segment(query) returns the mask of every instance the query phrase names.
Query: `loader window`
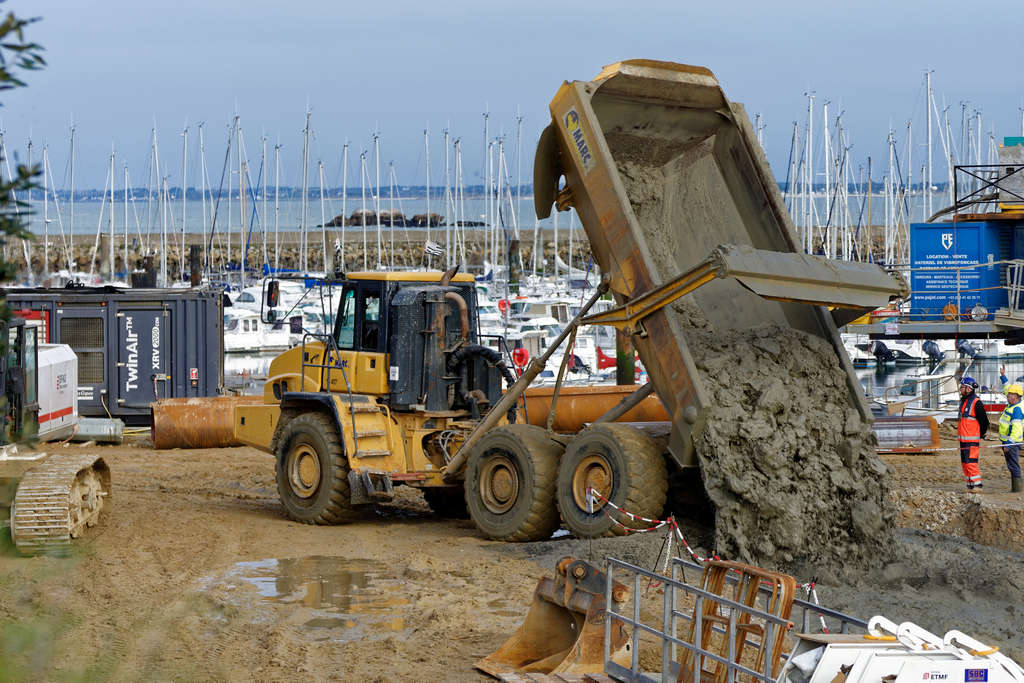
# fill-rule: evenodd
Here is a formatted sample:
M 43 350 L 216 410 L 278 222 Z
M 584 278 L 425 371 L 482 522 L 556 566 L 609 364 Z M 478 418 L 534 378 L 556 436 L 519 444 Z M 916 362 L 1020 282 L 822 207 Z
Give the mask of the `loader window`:
M 339 349 L 352 349 L 354 346 L 355 332 L 355 322 L 356 318 L 355 311 L 355 289 L 347 288 L 343 291 L 335 332 L 335 336 Z
M 379 318 L 381 295 L 379 291 L 373 290 L 364 290 L 361 294 L 361 304 L 360 308 L 362 315 L 361 338 L 360 350 L 369 351 L 377 351 L 380 339 Z
M 37 338 L 36 329 L 25 327 L 25 377 L 26 381 L 25 398 L 26 405 L 31 405 L 37 403 Z

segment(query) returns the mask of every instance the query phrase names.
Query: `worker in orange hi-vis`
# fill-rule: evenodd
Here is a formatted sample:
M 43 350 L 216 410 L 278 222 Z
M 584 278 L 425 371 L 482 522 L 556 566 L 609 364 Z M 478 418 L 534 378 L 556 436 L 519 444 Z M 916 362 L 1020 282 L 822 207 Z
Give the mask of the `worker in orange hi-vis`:
M 983 488 L 979 465 L 980 443 L 988 428 L 989 422 L 985 407 L 975 391 L 979 385 L 972 377 L 963 376 L 959 388 L 961 399 L 958 411 L 958 422 L 957 426 L 962 467 L 968 491 Z

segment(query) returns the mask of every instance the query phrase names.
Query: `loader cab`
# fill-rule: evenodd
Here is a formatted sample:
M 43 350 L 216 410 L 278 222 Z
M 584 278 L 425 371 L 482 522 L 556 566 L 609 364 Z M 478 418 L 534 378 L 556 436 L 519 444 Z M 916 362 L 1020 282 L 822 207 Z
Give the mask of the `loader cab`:
M 496 401 L 501 391 L 501 375 L 481 359 L 470 358 L 452 374 L 448 367 L 449 355 L 459 348 L 477 343 L 478 318 L 474 280 L 470 274 L 456 274 L 448 284 L 441 285 L 442 274 L 437 272 L 349 273 L 344 280 L 333 334 L 354 393 L 385 395 L 392 410 L 439 412 L 464 409 L 459 390 L 464 379 L 467 390 L 477 390 L 484 404 Z
M 380 353 L 386 351 L 382 343 L 386 338 L 386 329 L 381 328 L 387 324 L 387 316 L 381 316 L 382 303 L 385 287 L 385 282 L 356 280 L 344 285 L 334 328 L 334 337 L 339 349 L 372 353 Z
M 20 442 L 35 435 L 38 429 L 38 352 L 36 328 L 26 326 L 24 319 L 16 317 L 0 322 L 0 337 L 5 343 L 5 361 L 0 372 L 0 392 L 6 400 L 2 434 L 0 440 L 4 443 Z

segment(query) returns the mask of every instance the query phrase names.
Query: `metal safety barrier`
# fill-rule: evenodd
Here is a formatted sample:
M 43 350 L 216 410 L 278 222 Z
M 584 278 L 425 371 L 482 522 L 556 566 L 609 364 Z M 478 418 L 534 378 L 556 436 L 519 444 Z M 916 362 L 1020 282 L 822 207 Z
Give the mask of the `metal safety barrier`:
M 727 625 L 712 625 L 711 630 L 721 636 L 737 633 L 738 624 L 755 621 L 761 625 L 762 639 L 758 641 L 745 636 L 743 643 L 771 652 L 778 638 L 784 638 L 796 622 L 801 632 L 809 632 L 813 621 L 819 621 L 822 628 L 833 632 L 849 633 L 851 628 L 867 630 L 867 621 L 816 604 L 805 599 L 795 598 L 790 619 L 782 618 L 767 611 L 772 588 L 765 586 L 759 590 L 758 605 L 750 606 L 687 583 L 684 576 L 687 570 L 703 572 L 705 566 L 682 558 L 675 558 L 671 565 L 671 576 L 667 577 L 625 561 L 608 557 L 606 604 L 610 605 L 614 571 L 632 574 L 632 614 L 622 614 L 608 609 L 605 626 L 604 672 L 618 680 L 651 683 L 686 680 L 696 683 L 701 681 L 701 663 L 705 661 L 725 665 L 724 683 L 735 683 L 740 673 L 748 680 L 769 683 L 774 681 L 771 657 L 764 657 L 758 670 L 739 663 L 737 655 L 738 638 L 729 637 L 725 657 L 700 645 L 700 635 L 705 629 L 704 617 L 706 601 L 712 601 L 728 612 Z M 659 583 L 664 587 L 661 628 L 643 622 L 640 613 L 641 580 Z M 642 672 L 639 663 L 640 633 L 649 634 L 661 640 L 661 672 Z M 611 633 L 613 620 L 631 629 L 630 667 L 612 660 Z M 693 671 L 680 675 L 680 662 L 686 659 L 692 661 Z M 694 604 L 691 609 L 681 610 L 680 601 L 688 596 L 692 597 Z M 680 626 L 694 634 L 692 641 L 679 637 Z M 728 576 L 726 586 L 732 586 L 739 580 L 739 576 Z M 784 652 L 780 660 L 789 658 Z

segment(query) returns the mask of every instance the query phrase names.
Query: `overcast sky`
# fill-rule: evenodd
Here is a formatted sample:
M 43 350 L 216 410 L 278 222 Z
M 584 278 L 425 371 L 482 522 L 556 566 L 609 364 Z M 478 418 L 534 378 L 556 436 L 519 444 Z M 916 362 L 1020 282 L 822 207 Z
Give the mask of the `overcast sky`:
M 198 185 L 196 124 L 205 121 L 207 168 L 219 176 L 230 118 L 240 114 L 251 169 L 257 168 L 264 133 L 270 149 L 280 140 L 282 184 L 299 185 L 305 107 L 312 109 L 311 182 L 316 185 L 316 160 L 323 159 L 328 185 L 340 184 L 342 144 L 352 142 L 349 185 L 358 185 L 358 152 L 372 149 L 372 131 L 380 130 L 383 162 L 393 161 L 400 184 L 424 183 L 423 129 L 430 127 L 433 183 L 442 178 L 442 128 L 463 139 L 466 183 L 479 182 L 485 106 L 491 113 L 491 134 L 507 133 L 509 164 L 514 164 L 516 113 L 523 115 L 523 178 L 529 179 L 535 138 L 547 121 L 547 106 L 561 81 L 593 78 L 604 64 L 640 56 L 707 66 L 716 74 L 729 97 L 765 118 L 767 151 L 776 175 L 785 179 L 793 122 L 806 123 L 806 91 L 831 102 L 832 116 L 841 111 L 852 140 L 854 167 L 874 155 L 876 171 L 886 159 L 886 133 L 892 124 L 903 150 L 907 119 L 914 117 L 915 142 L 924 143 L 924 70 L 934 69 L 933 83 L 940 108 L 947 103 L 958 135 L 961 100 L 982 111 L 985 135 L 1019 135 L 1024 81 L 1019 50 L 1024 18 L 1020 1 L 945 1 L 773 2 L 769 1 L 583 2 L 344 2 L 328 0 L 177 0 L 168 4 L 143 0 L 8 0 L 0 9 L 42 18 L 28 30 L 28 37 L 46 47 L 47 69 L 28 76 L 29 88 L 3 95 L 2 122 L 9 148 L 22 159 L 30 136 L 38 154 L 46 143 L 58 187 L 67 179 L 70 123 L 76 124 L 76 187 L 103 187 L 113 144 L 119 181 L 126 163 L 134 184 L 145 184 L 152 127 L 157 126 L 161 164 L 172 185 L 181 183 L 182 128 L 190 126 L 189 185 Z M 920 168 L 925 149 L 915 143 L 914 165 Z M 821 111 L 816 104 L 816 128 L 820 131 Z

